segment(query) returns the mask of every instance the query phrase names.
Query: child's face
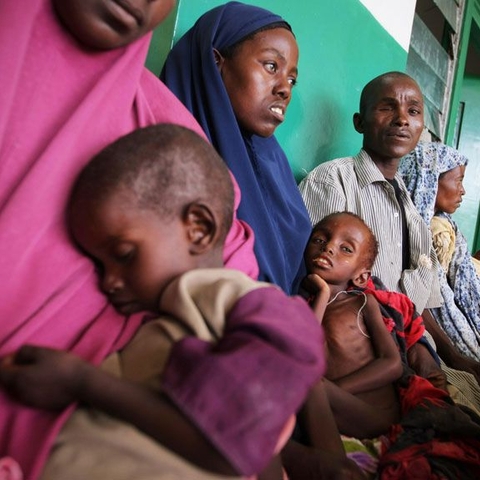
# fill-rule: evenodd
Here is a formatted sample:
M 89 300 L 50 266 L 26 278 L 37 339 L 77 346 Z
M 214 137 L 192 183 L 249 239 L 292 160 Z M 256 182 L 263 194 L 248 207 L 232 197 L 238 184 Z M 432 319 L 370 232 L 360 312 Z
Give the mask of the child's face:
M 297 43 L 292 33 L 283 27 L 260 32 L 251 39 L 244 42 L 239 46 L 232 58 L 223 59 L 220 66 L 222 78 L 238 122 L 244 131 L 263 137 L 269 137 L 284 120 L 287 108 L 291 99 L 291 93 L 297 79 L 298 49 Z
M 358 131 L 363 134 L 363 146 L 374 160 L 383 162 L 393 159 L 399 159 L 413 150 L 417 144 L 424 127 L 424 107 L 422 95 L 416 83 L 408 77 L 392 77 L 380 82 L 375 90 L 371 92 L 367 99 L 364 112 L 356 116 L 355 126 Z
M 369 233 L 365 226 L 359 220 L 346 215 L 338 214 L 321 223 L 313 232 L 308 242 L 304 256 L 308 273 L 316 273 L 330 285 L 347 285 L 352 281 L 362 272 L 368 271 L 364 266 L 366 250 L 368 245 Z
M 139 38 L 150 31 L 163 21 L 170 12 L 175 4 L 175 0 L 53 0 L 56 11 L 65 25 L 76 38 L 87 46 L 100 49 L 111 49 L 126 45 Z
M 449 214 L 453 214 L 461 204 L 463 195 L 466 193 L 463 186 L 463 182 L 465 171 L 465 165 L 460 165 L 440 175 L 438 183 L 438 187 L 435 206 L 435 212 L 444 212 Z
M 126 315 L 141 311 L 157 312 L 158 308 L 158 299 L 164 287 L 176 276 L 194 268 L 184 225 L 180 217 L 167 222 L 155 212 L 137 208 L 133 195 L 120 190 L 99 203 L 87 200 L 77 202 L 72 206 L 70 221 L 72 234 L 76 242 L 95 263 L 98 269 L 101 289 L 119 313 Z

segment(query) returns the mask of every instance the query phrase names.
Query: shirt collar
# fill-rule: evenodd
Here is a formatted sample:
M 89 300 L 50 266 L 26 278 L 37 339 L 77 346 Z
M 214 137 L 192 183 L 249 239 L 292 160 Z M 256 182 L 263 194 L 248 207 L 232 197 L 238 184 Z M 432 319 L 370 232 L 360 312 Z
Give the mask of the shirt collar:
M 380 171 L 367 152 L 362 148 L 359 153 L 354 158 L 354 167 L 358 180 L 359 186 L 363 188 L 373 183 L 377 182 L 388 183 L 381 171 Z M 401 176 L 397 171 L 394 178 L 396 179 L 399 184 L 403 184 Z

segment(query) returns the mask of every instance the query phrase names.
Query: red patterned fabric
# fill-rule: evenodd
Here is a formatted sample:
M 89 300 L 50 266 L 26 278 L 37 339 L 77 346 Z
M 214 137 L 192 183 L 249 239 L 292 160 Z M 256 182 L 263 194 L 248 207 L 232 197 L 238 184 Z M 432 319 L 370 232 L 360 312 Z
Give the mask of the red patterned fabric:
M 480 418 L 467 408 L 456 405 L 446 392 L 433 386 L 429 381 L 414 374 L 407 368 L 404 376 L 399 383 L 398 390 L 402 415 L 400 423 L 393 426 L 386 437 L 379 462 L 378 474 L 381 480 L 413 480 L 476 479 L 480 478 Z M 371 279 L 365 292 L 374 296 L 380 305 L 385 324 L 396 340 L 404 360 L 407 350 L 422 337 L 425 330 L 421 316 L 416 312 L 413 304 L 405 294 L 378 289 Z

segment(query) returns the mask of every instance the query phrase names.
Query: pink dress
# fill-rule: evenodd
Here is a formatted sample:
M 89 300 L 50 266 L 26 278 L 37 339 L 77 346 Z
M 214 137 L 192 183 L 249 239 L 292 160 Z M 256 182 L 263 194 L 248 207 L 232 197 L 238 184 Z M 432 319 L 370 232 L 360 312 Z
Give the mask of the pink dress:
M 72 183 L 84 164 L 104 146 L 136 128 L 162 122 L 178 123 L 200 132 L 200 128 L 191 115 L 156 77 L 143 67 L 150 36 L 145 37 L 126 47 L 104 52 L 84 49 L 59 23 L 49 0 L 30 0 L 27 5 L 19 0 L 2 0 L 0 4 L 0 338 L 0 356 L 10 353 L 26 342 L 70 350 L 95 363 L 126 342 L 139 324 L 139 315 L 127 320 L 115 313 L 98 290 L 92 264 L 72 246 L 65 226 L 64 209 Z M 10 456 L 20 464 L 26 479 L 35 479 L 43 464 L 52 440 L 70 412 L 59 415 L 20 407 L 0 392 L 0 456 Z M 228 239 L 225 255 L 228 266 L 237 267 L 254 277 L 258 270 L 253 254 L 253 235 L 248 226 L 236 221 Z

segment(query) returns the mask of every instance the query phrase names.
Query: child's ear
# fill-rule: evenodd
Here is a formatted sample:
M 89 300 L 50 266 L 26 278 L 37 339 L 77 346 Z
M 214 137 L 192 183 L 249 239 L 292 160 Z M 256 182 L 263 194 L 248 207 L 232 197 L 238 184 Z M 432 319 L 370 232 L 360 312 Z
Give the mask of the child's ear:
M 190 246 L 190 253 L 195 255 L 202 254 L 209 250 L 216 242 L 218 231 L 217 222 L 215 217 L 209 207 L 200 203 L 191 203 L 186 208 L 184 214 L 184 222 Z
M 355 277 L 352 281 L 352 282 L 356 287 L 361 288 L 365 288 L 368 281 L 371 275 L 371 271 L 364 269 L 362 269 Z
M 359 113 L 355 113 L 353 116 L 353 122 L 355 130 L 359 133 L 362 134 L 364 133 L 364 128 L 362 115 Z

